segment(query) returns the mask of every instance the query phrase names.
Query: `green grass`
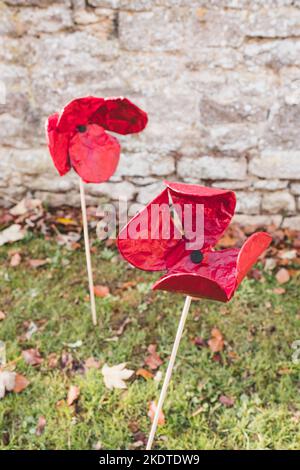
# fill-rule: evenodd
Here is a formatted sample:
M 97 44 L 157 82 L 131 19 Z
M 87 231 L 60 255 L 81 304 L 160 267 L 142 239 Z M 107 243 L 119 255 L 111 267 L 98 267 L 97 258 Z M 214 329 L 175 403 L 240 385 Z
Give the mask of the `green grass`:
M 0 403 L 0 449 L 92 449 L 99 441 L 104 449 L 128 449 L 137 440 L 147 436 L 151 424 L 147 415 L 149 401 L 158 398 L 161 383 L 135 376 L 128 382 L 128 389 L 111 391 L 105 388 L 100 368 L 83 373 L 81 365 L 90 355 L 110 365 L 127 362 L 127 367 L 136 370 L 143 366 L 149 344 L 155 343 L 164 362 L 160 370 L 165 371 L 184 300 L 183 296 L 151 291 L 151 283 L 160 275 L 133 270 L 110 249 L 98 246 L 93 258 L 96 283 L 110 286 L 111 295 L 104 299 L 97 299 L 97 312 L 102 325 L 94 329 L 91 323 L 84 253 L 82 249 L 71 252 L 51 241 L 31 237 L 25 242 L 13 245 L 21 250 L 22 264 L 15 268 L 9 267 L 8 247 L 0 248 L 0 309 L 8 315 L 0 324 L 0 339 L 6 343 L 8 361 L 19 359 L 22 349 L 37 347 L 45 360 L 40 367 L 29 366 L 20 358 L 16 363 L 16 370 L 30 379 L 30 385 L 20 394 L 8 393 Z M 264 273 L 265 282 L 246 279 L 231 302 L 226 305 L 208 301 L 193 301 L 178 355 L 172 381 L 164 408 L 167 423 L 159 428 L 155 443 L 157 449 L 296 449 L 300 447 L 300 434 L 299 365 L 293 364 L 291 343 L 300 338 L 299 283 L 295 277 L 286 286 L 286 294 L 279 295 L 272 292 L 277 283 L 272 277 Z M 210 349 L 206 347 L 198 349 L 192 341 L 197 335 L 208 340 L 213 326 L 220 329 L 227 341 L 220 361 L 214 361 Z M 74 368 L 49 368 L 47 358 L 51 352 L 61 356 L 63 351 L 72 352 Z M 77 405 L 69 407 L 64 403 L 58 407 L 57 402 L 65 400 L 70 384 L 79 385 L 81 392 Z M 29 341 L 21 341 L 25 321 L 33 321 L 41 327 Z M 50 258 L 50 264 L 38 269 L 29 268 L 27 258 Z M 47 423 L 44 433 L 38 437 L 35 432 L 38 417 L 44 415 Z M 233 407 L 226 407 L 218 401 L 221 394 L 235 398 Z M 119 327 L 128 316 L 131 321 L 117 341 L 113 340 Z M 138 287 L 122 289 L 123 282 L 138 280 Z M 66 344 L 82 340 L 82 346 L 72 351 Z

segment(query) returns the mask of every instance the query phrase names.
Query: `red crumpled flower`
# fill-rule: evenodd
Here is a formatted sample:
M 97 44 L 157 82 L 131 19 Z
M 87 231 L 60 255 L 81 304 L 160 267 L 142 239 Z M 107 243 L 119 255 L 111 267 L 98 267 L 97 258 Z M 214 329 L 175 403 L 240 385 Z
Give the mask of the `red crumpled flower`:
M 46 123 L 46 132 L 49 150 L 56 168 L 61 176 L 67 173 L 72 167 L 86 183 L 100 183 L 108 180 L 115 171 L 118 164 L 120 153 L 120 145 L 117 139 L 106 132 L 107 130 L 118 133 L 123 135 L 142 131 L 147 123 L 147 114 L 126 98 L 121 97 L 113 98 L 86 97 L 73 100 L 63 108 L 62 113 L 50 115 Z
M 272 239 L 270 235 L 264 232 L 255 233 L 249 237 L 241 248 L 232 248 L 216 251 L 213 248 L 229 224 L 234 213 L 236 202 L 235 194 L 231 191 L 186 184 L 166 182 L 166 188 L 122 229 L 118 238 L 118 247 L 120 252 L 127 261 L 138 268 L 150 271 L 167 270 L 166 274 L 153 285 L 153 289 L 184 293 L 192 297 L 205 298 L 226 302 L 231 299 L 242 280 L 261 254 L 270 244 Z M 203 206 L 203 231 L 202 246 L 198 249 L 189 249 L 186 242 L 192 242 L 195 237 L 193 224 L 187 228 L 182 223 L 184 232 L 179 240 L 178 235 L 181 229 L 170 211 L 170 200 L 178 215 L 180 209 L 185 209 L 185 205 L 189 205 L 194 226 L 198 204 Z M 163 231 L 165 226 L 170 227 L 170 237 L 164 238 Z M 158 204 L 161 210 L 158 214 L 152 211 L 154 204 Z

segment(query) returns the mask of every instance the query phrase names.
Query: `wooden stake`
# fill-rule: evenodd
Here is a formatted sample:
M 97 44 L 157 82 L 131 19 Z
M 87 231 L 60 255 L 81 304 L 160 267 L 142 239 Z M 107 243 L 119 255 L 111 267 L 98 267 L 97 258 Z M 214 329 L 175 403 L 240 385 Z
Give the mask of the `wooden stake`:
M 187 296 L 185 302 L 181 316 L 177 332 L 170 359 L 166 373 L 160 396 L 158 404 L 156 410 L 150 433 L 147 445 L 146 450 L 151 450 L 157 427 L 160 413 L 162 409 L 171 377 L 177 353 L 180 342 L 183 332 L 185 323 L 189 310 L 192 298 L 189 296 Z
M 80 192 L 83 225 L 86 259 L 87 268 L 89 287 L 92 318 L 93 323 L 96 327 L 97 323 L 97 319 L 95 300 L 94 287 L 92 270 L 90 249 L 89 240 L 88 227 L 86 210 L 85 193 L 84 188 L 84 184 L 81 178 L 79 178 Z

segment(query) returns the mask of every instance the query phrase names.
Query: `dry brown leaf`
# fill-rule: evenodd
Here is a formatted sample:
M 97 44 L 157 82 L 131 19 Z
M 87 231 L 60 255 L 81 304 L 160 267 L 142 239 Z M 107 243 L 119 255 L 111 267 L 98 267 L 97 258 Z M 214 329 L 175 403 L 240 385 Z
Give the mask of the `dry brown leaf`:
M 1 246 L 7 243 L 11 243 L 22 240 L 26 235 L 26 231 L 24 230 L 20 224 L 14 224 L 0 232 L 0 246 Z
M 19 393 L 23 391 L 29 384 L 30 383 L 28 379 L 24 376 L 20 374 L 16 373 L 15 380 L 15 385 L 13 390 L 15 393 Z
M 273 290 L 273 294 L 274 293 L 278 295 L 282 295 L 287 291 L 284 288 L 280 287 L 276 288 L 274 288 Z
M 232 407 L 233 406 L 235 402 L 234 398 L 226 396 L 227 395 L 221 395 L 219 398 L 219 402 L 224 405 L 228 407 Z
M 6 317 L 5 313 L 2 311 L 0 311 L 0 321 L 4 320 Z
M 71 385 L 68 392 L 67 397 L 67 402 L 68 406 L 70 406 L 78 399 L 80 394 L 80 390 L 78 386 L 72 385 Z
M 59 359 L 56 353 L 50 353 L 47 359 L 48 363 L 48 367 L 52 369 L 56 368 L 58 365 Z
M 40 416 L 38 419 L 38 421 L 35 434 L 37 435 L 35 436 L 41 436 L 44 431 L 46 424 L 46 418 L 44 416 Z
M 49 259 L 30 259 L 28 262 L 29 266 L 32 268 L 38 268 L 43 266 L 49 263 Z
M 150 418 L 151 422 L 153 422 L 155 415 L 157 407 L 157 405 L 155 401 L 151 401 L 149 405 L 148 416 Z M 164 425 L 165 423 L 165 417 L 163 411 L 161 410 L 159 414 L 158 425 Z
M 41 357 L 40 353 L 37 349 L 31 348 L 30 349 L 24 350 L 22 352 L 22 356 L 26 364 L 34 366 L 37 365 L 41 364 L 43 361 L 42 357 Z
M 145 362 L 145 363 L 150 369 L 155 370 L 161 365 L 163 364 L 163 362 L 156 351 L 157 346 L 154 344 L 150 344 L 148 348 L 149 355 L 146 357 Z
M 224 340 L 222 334 L 218 328 L 213 328 L 211 332 L 211 334 L 212 338 L 208 341 L 208 344 L 212 352 L 215 353 L 222 351 L 224 347 Z
M 93 357 L 89 357 L 84 363 L 85 368 L 89 369 L 92 368 L 99 369 L 100 367 L 100 361 L 97 360 Z
M 108 287 L 103 285 L 95 285 L 94 288 L 94 293 L 96 297 L 102 298 L 107 297 L 110 293 L 110 291 Z
M 20 252 L 19 254 L 18 252 L 13 255 L 12 256 L 10 261 L 10 265 L 11 267 L 15 267 L 19 266 L 19 265 L 21 262 L 21 257 Z
M 136 373 L 137 376 L 141 376 L 145 379 L 147 380 L 153 378 L 154 376 L 151 372 L 146 370 L 147 369 L 141 368 L 137 370 Z
M 283 268 L 282 268 L 277 272 L 276 277 L 276 279 L 279 284 L 283 284 L 288 282 L 290 279 L 290 275 L 287 269 Z

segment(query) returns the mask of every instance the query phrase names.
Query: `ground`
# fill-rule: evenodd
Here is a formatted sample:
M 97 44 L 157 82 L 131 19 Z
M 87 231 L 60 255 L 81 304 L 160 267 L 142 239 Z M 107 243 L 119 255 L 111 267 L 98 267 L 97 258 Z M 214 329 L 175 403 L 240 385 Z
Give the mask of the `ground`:
M 135 374 L 127 382 L 128 390 L 110 390 L 105 387 L 101 370 L 102 364 L 115 365 L 125 361 L 129 370 L 150 369 L 144 364 L 149 344 L 155 344 L 163 363 L 158 369 L 164 373 L 176 331 L 178 320 L 184 301 L 183 296 L 151 291 L 151 285 L 158 275 L 132 269 L 119 257 L 115 248 L 96 244 L 92 254 L 96 284 L 109 286 L 110 296 L 97 298 L 98 326 L 93 328 L 90 315 L 84 253 L 82 246 L 72 251 L 58 245 L 54 239 L 45 240 L 42 236 L 29 234 L 25 240 L 12 245 L 21 255 L 21 263 L 16 267 L 10 266 L 12 246 L 0 247 L 0 309 L 7 315 L 0 323 L 0 337 L 6 344 L 9 367 L 26 376 L 30 383 L 21 393 L 8 393 L 0 402 L 0 449 L 126 449 L 143 447 L 151 424 L 148 415 L 149 403 L 158 398 L 161 382 Z M 298 449 L 300 444 L 299 366 L 292 359 L 292 343 L 300 338 L 299 279 L 296 275 L 280 289 L 274 276 L 264 271 L 262 275 L 257 273 L 245 280 L 229 305 L 208 301 L 193 301 L 164 409 L 165 425 L 159 427 L 155 443 L 156 449 Z M 215 326 L 222 334 L 226 343 L 221 353 L 213 353 L 207 343 Z M 27 365 L 21 355 L 22 349 L 38 348 L 44 361 L 38 366 Z M 71 407 L 65 402 L 70 385 L 79 386 L 81 395 Z M 38 325 L 38 331 L 29 339 L 23 338 L 30 321 Z M 38 268 L 30 267 L 28 259 L 49 259 L 47 264 Z M 47 421 L 42 434 L 37 436 L 37 422 L 42 415 Z M 100 368 L 86 368 L 85 363 L 90 356 L 99 361 Z

